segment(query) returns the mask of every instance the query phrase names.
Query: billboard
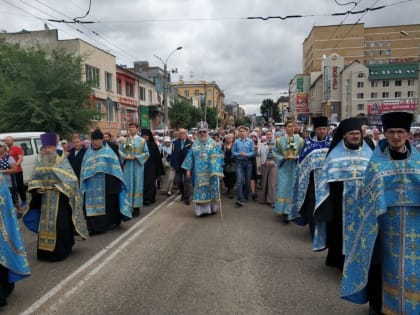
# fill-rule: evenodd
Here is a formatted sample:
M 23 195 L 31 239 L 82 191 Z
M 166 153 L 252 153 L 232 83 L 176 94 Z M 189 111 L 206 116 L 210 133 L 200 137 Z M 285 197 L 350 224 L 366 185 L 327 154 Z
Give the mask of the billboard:
M 374 102 L 373 104 L 368 104 L 368 115 L 380 115 L 380 114 L 392 111 L 414 111 L 417 109 L 418 101 L 417 99 L 394 99 L 392 100 L 386 100 Z
M 309 97 L 308 93 L 296 93 L 296 111 L 298 114 L 305 113 L 309 113 L 308 101 Z

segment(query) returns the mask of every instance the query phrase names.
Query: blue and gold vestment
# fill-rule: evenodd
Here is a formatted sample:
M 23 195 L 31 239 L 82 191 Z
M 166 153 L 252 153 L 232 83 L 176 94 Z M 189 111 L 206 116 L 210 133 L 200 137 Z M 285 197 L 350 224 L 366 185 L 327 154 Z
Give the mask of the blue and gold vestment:
M 382 270 L 382 283 L 383 301 L 382 312 L 386 314 L 395 314 L 416 315 L 420 314 L 420 153 L 406 143 L 411 156 L 404 160 L 392 160 L 389 155 L 389 149 L 385 139 L 380 141 L 375 150 L 369 163 L 357 203 L 353 207 L 352 211 L 358 213 L 355 219 L 357 230 L 353 236 L 345 262 L 341 290 L 341 297 L 350 301 L 361 304 L 367 301 L 366 285 L 376 239 L 379 241 Z

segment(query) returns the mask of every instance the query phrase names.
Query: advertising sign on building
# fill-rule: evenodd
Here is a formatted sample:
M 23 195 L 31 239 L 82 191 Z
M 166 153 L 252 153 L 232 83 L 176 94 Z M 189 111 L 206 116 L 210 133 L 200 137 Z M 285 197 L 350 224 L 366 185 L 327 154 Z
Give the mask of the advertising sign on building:
M 381 102 L 376 102 L 372 104 L 368 104 L 368 114 L 371 115 L 380 114 L 391 111 L 415 111 L 417 107 L 418 104 L 417 99 L 396 99 L 392 100 L 385 100 Z
M 309 113 L 308 100 L 308 93 L 296 93 L 296 112 L 299 113 Z
M 140 113 L 140 126 L 144 128 L 150 128 L 150 127 L 149 108 L 146 106 L 141 106 Z

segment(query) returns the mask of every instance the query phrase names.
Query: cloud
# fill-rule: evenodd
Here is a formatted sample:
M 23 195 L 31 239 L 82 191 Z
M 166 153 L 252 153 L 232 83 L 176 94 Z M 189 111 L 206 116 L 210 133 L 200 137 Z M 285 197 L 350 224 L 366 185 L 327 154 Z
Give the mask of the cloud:
M 406 1 L 393 6 L 391 1 L 386 8 L 362 14 L 332 17 L 331 13 L 353 10 L 361 10 L 373 4 L 365 0 L 359 1 L 359 6 L 340 6 L 329 0 L 297 0 L 291 1 L 261 0 L 126 0 L 122 1 L 106 0 L 92 0 L 91 12 L 84 20 L 100 21 L 95 24 L 74 24 L 50 23 L 50 27 L 58 27 L 60 38 L 79 37 L 117 56 L 117 62 L 131 66 L 135 60 L 148 60 L 150 65 L 163 66 L 154 54 L 164 60 L 177 46 L 183 46 L 182 50 L 173 54 L 168 61 L 168 69 L 177 68 L 179 73 L 171 77 L 174 79 L 215 81 L 225 93 L 226 102 L 236 101 L 249 112 L 259 112 L 259 106 L 265 98 L 277 99 L 283 91 L 287 91 L 290 80 L 297 74 L 302 72 L 302 45 L 313 26 L 358 22 L 365 23 L 365 27 L 412 24 L 418 23 L 419 1 Z M 11 32 L 43 29 L 46 18 L 71 18 L 84 15 L 88 8 L 88 0 L 40 0 L 32 8 L 21 2 L 5 2 L 0 11 L 0 28 Z M 246 20 L 250 16 L 283 16 L 301 14 L 304 18 L 281 20 Z M 381 1 L 375 6 L 384 5 Z

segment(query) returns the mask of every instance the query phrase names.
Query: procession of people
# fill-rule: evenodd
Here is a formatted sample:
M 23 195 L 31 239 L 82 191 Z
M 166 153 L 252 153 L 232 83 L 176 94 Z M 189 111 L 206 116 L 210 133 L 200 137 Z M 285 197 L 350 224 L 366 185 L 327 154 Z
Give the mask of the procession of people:
M 181 201 L 188 207 L 192 203 L 195 217 L 205 217 L 222 211 L 222 194 L 233 200 L 236 191 L 236 207 L 252 207 L 252 203 L 263 204 L 285 224 L 309 225 L 313 251 L 328 250 L 325 265 L 337 268 L 342 272 L 342 290 L 336 294 L 352 302 L 361 304 L 369 302 L 369 314 L 420 314 L 420 248 L 420 153 L 409 140 L 413 115 L 405 112 L 393 112 L 382 115 L 383 136 L 372 140 L 365 138 L 366 128 L 360 118 L 353 117 L 341 121 L 337 128 L 330 130 L 327 116 L 312 117 L 312 130 L 299 129 L 293 120 L 287 121 L 284 129 L 274 128 L 250 129 L 244 125 L 231 130 L 211 131 L 206 121 L 198 122 L 195 135 L 189 135 L 187 129 L 182 128 L 172 135 L 166 134 L 161 139 L 149 129 L 140 129 L 136 123 L 129 123 L 126 137 L 111 139 L 111 135 L 96 129 L 91 132 L 88 146 L 83 145 L 83 137 L 78 133 L 73 133 L 69 151 L 58 150 L 57 133 L 46 133 L 41 136 L 42 148 L 36 168 L 28 184 L 28 205 L 23 216 L 23 223 L 38 235 L 37 254 L 38 260 L 61 261 L 71 254 L 75 235 L 85 239 L 119 226 L 123 222 L 139 216 L 141 208 L 155 202 L 157 192 L 170 198 L 175 191 L 179 192 Z M 15 282 L 30 275 L 18 221 L 21 205 L 25 206 L 27 198 L 18 199 L 18 189 L 11 184 L 9 176 L 18 171 L 14 160 L 6 157 L 7 145 L 0 145 L 4 162 L 0 179 L 2 192 L 1 215 L 3 219 L 0 264 L 0 306 L 5 304 Z M 11 259 L 12 255 L 18 255 L 19 259 Z M 10 250 L 11 246 L 20 252 Z

